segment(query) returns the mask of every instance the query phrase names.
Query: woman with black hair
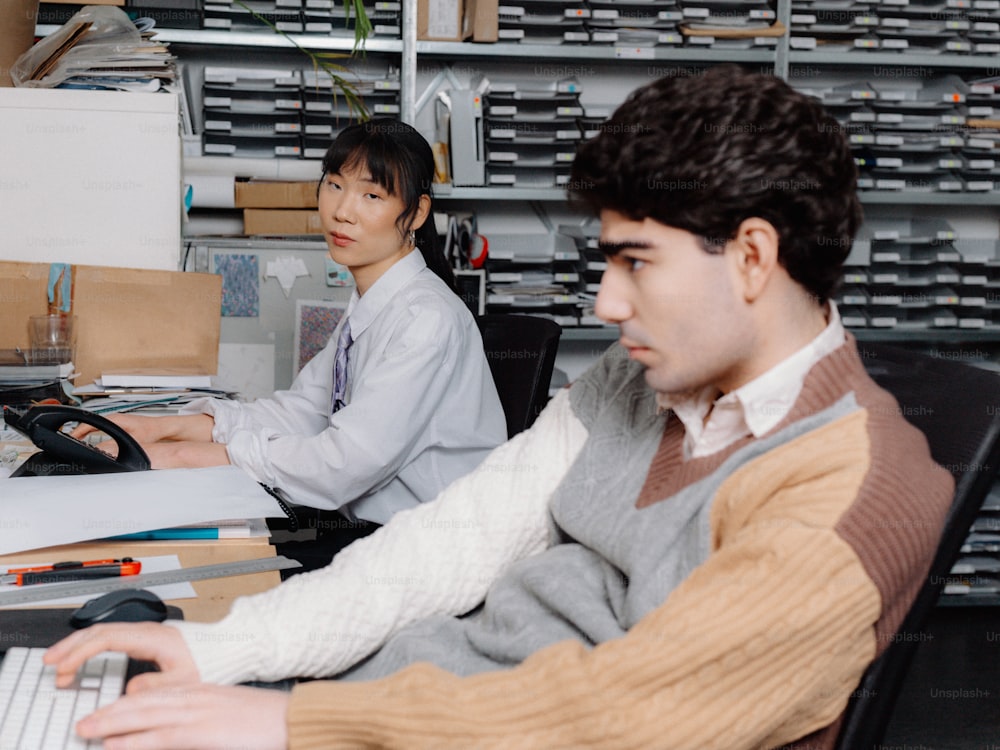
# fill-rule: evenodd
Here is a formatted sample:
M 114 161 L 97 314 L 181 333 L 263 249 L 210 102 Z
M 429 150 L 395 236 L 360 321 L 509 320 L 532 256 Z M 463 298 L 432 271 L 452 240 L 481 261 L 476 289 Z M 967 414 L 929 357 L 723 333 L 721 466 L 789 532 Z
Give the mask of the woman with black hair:
M 433 225 L 431 187 L 434 160 L 430 146 L 414 128 L 393 119 L 376 119 L 345 128 L 327 151 L 318 188 L 319 213 L 331 258 L 349 269 L 357 285 L 344 316 L 327 346 L 302 369 L 289 390 L 249 403 L 203 398 L 184 407 L 181 415 L 156 418 L 122 415 L 113 418 L 143 445 L 155 469 L 236 464 L 267 487 L 280 489 L 291 502 L 333 512 L 319 523 L 329 553 L 387 522 L 394 513 L 434 498 L 448 483 L 474 469 L 492 448 L 507 439 L 505 419 L 473 316 L 453 290 L 454 277 L 440 250 Z

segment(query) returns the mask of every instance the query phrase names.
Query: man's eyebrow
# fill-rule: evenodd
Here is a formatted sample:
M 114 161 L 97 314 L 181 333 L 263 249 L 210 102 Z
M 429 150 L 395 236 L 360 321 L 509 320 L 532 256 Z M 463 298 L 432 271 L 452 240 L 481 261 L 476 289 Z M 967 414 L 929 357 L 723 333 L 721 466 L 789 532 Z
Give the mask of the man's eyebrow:
M 643 240 L 625 240 L 621 241 L 599 241 L 598 248 L 601 253 L 608 257 L 613 257 L 625 250 L 636 249 L 650 249 L 654 246 L 649 241 Z

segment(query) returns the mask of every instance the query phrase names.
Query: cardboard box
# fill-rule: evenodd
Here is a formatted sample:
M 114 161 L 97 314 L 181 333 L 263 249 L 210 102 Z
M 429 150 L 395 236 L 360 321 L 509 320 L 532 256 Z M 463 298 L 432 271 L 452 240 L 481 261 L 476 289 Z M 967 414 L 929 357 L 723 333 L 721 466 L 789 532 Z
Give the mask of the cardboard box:
M 72 310 L 79 328 L 75 364 L 80 375 L 74 383 L 83 384 L 93 382 L 104 370 L 130 370 L 139 368 L 196 370 L 210 374 L 217 372 L 221 314 L 222 279 L 220 275 L 97 266 L 73 265 Z M 0 261 L 0 349 L 29 348 L 28 316 L 48 313 L 49 264 Z
M 315 209 L 318 205 L 317 192 L 317 182 L 310 182 L 237 179 L 235 183 L 235 208 L 292 208 L 296 209 L 311 208 Z
M 464 15 L 465 0 L 418 0 L 417 11 L 417 36 L 418 40 L 443 41 L 463 41 L 471 35 L 471 28 L 466 22 Z
M 275 209 L 244 209 L 244 235 L 291 235 L 322 234 L 323 230 L 317 210 Z
M 475 42 L 490 43 L 498 41 L 498 0 L 466 0 L 466 6 L 465 10 L 466 22 L 471 28 L 471 39 Z
M 0 232 L 3 259 L 28 262 L 58 262 L 177 271 L 182 247 L 183 188 L 178 94 L 15 87 L 0 89 Z M 59 188 L 58 206 L 52 202 L 56 184 Z M 68 168 L 77 177 L 64 179 Z

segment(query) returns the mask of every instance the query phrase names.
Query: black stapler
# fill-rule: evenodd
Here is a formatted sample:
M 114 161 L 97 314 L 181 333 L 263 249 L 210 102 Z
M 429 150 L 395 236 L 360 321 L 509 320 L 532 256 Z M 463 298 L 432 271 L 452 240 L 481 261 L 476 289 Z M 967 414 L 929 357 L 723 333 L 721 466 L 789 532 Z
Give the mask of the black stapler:
M 141 447 L 127 432 L 106 418 L 81 408 L 62 405 L 39 405 L 22 408 L 6 405 L 2 408 L 4 420 L 7 425 L 28 437 L 41 451 L 34 454 L 13 473 L 10 477 L 91 474 L 108 473 L 151 469 L 150 461 Z M 117 445 L 117 456 L 113 456 L 84 441 L 75 438 L 61 428 L 71 422 L 87 424 L 108 435 Z

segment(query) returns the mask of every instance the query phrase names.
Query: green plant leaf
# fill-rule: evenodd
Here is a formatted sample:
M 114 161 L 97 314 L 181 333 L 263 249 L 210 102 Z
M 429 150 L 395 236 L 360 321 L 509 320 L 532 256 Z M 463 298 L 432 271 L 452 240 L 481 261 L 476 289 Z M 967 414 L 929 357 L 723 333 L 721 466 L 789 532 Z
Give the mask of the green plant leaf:
M 350 112 L 362 121 L 370 119 L 370 114 L 354 82 L 342 75 L 352 73 L 348 67 L 329 61 L 336 59 L 351 59 L 360 49 L 363 55 L 364 42 L 371 33 L 372 28 L 363 4 L 363 0 L 345 0 L 345 8 L 349 20 L 352 6 L 357 18 L 355 28 L 355 42 L 351 53 L 342 53 L 326 51 L 318 52 L 307 49 L 298 43 L 295 39 L 272 23 L 241 0 L 233 0 L 235 4 L 249 12 L 254 19 L 260 22 L 285 39 L 309 59 L 315 72 L 324 71 L 332 82 L 334 103 L 341 94 L 347 103 Z

